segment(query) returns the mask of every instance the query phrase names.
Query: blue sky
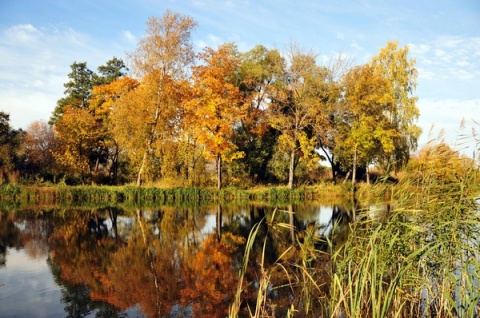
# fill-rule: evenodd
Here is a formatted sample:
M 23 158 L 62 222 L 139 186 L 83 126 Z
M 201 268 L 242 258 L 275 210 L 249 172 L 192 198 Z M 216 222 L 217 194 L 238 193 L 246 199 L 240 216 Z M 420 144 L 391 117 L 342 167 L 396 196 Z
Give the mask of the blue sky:
M 135 1 L 115 0 L 63 0 L 2 0 L 0 4 L 0 110 L 10 113 L 13 128 L 25 128 L 35 120 L 48 120 L 59 98 L 63 97 L 64 85 L 73 62 L 85 62 L 93 70 L 115 56 L 126 60 L 126 53 L 134 51 L 137 42 L 144 34 L 146 22 L 151 15 L 161 17 L 167 9 L 193 17 L 199 24 L 192 37 L 196 50 L 201 50 L 204 46 L 215 47 L 224 42 L 235 42 L 241 51 L 246 51 L 258 44 L 282 50 L 292 41 L 307 49 L 312 49 L 320 55 L 321 62 L 341 53 L 352 59 L 354 65 L 366 63 L 389 41 L 398 41 L 400 46 L 409 45 L 410 57 L 416 59 L 419 74 L 416 94 L 421 115 L 418 123 L 424 130 L 419 144 L 423 145 L 443 130 L 445 140 L 453 145 L 461 134 L 471 135 L 472 129 L 480 130 L 480 0 L 437 1 L 412 1 L 348 0 L 344 1 L 308 0 L 216 0 L 141 0 Z M 472 154 L 473 148 L 463 150 L 468 154 Z M 465 127 L 459 132 L 462 119 Z

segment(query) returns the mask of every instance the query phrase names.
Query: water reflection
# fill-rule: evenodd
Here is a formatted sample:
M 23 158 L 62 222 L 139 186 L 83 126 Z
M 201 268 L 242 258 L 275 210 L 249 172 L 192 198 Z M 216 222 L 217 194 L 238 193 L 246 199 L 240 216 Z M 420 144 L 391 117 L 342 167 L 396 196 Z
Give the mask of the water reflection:
M 44 316 L 42 311 L 52 317 L 58 316 L 87 317 L 135 316 L 158 317 L 226 317 L 238 283 L 238 272 L 242 265 L 245 243 L 252 226 L 265 218 L 270 219 L 277 209 L 290 212 L 277 214 L 278 222 L 283 222 L 290 225 L 290 230 L 274 234 L 265 227 L 259 232 L 260 239 L 254 246 L 250 261 L 252 265 L 247 273 L 248 281 L 257 281 L 260 270 L 257 266 L 262 255 L 263 237 L 268 237 L 265 258 L 266 265 L 274 263 L 278 258 L 296 239 L 293 229 L 298 233 L 313 228 L 318 238 L 331 235 L 335 224 L 347 218 L 344 210 L 337 206 L 329 207 L 316 204 L 288 205 L 277 207 L 259 204 L 241 205 L 230 204 L 195 207 L 160 207 L 156 209 L 125 210 L 118 208 L 64 210 L 58 209 L 2 213 L 0 225 L 0 317 L 18 316 L 22 309 L 21 316 Z M 39 291 L 37 280 L 17 285 L 17 277 L 26 278 L 35 267 L 41 267 L 41 277 L 49 279 L 48 286 Z M 292 297 L 297 297 L 295 290 L 276 289 L 272 297 L 285 298 L 284 304 L 291 302 Z M 41 303 L 18 297 L 22 290 L 43 295 Z M 253 303 L 256 285 L 246 287 L 245 304 Z M 15 266 L 20 252 L 25 268 Z M 272 281 L 280 287 L 284 281 Z M 280 305 L 278 313 L 283 313 Z

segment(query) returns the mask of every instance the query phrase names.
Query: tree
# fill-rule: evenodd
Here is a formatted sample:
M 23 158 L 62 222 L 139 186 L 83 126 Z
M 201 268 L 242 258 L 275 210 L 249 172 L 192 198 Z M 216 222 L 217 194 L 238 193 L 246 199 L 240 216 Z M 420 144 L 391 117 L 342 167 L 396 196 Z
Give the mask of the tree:
M 128 69 L 125 64 L 123 60 L 113 57 L 111 60 L 107 61 L 106 65 L 99 66 L 98 71 L 100 75 L 96 77 L 95 85 L 103 85 L 112 83 L 114 81 L 127 75 Z
M 346 73 L 350 67 L 350 60 L 340 54 L 336 59 L 332 59 L 329 63 L 326 69 L 325 88 L 323 93 L 321 106 L 316 116 L 313 128 L 317 143 L 317 149 L 323 153 L 323 157 L 330 163 L 333 183 L 335 183 L 341 167 L 335 155 L 334 150 L 336 146 L 337 136 L 339 132 L 336 123 L 343 116 L 341 104 L 342 80 Z
M 234 141 L 239 150 L 246 155 L 238 160 L 240 166 L 238 170 L 247 172 L 251 180 L 257 182 L 267 181 L 268 162 L 272 159 L 274 152 L 274 147 L 277 141 L 279 133 L 276 129 L 272 128 L 269 121 L 271 114 L 270 110 L 271 97 L 275 89 L 277 83 L 277 79 L 282 78 L 285 66 L 285 61 L 278 50 L 269 50 L 261 45 L 259 45 L 240 56 L 241 62 L 239 73 L 239 87 L 241 95 L 244 101 L 245 113 L 235 131 Z
M 124 142 L 130 139 L 131 141 L 125 143 L 125 148 L 131 156 L 140 157 L 137 176 L 137 185 L 140 185 L 150 162 L 154 162 L 155 153 L 159 154 L 158 144 L 174 134 L 179 125 L 178 120 L 178 109 L 186 82 L 188 67 L 194 61 L 194 55 L 190 39 L 190 35 L 196 24 L 194 20 L 189 17 L 167 11 L 161 19 L 153 17 L 148 20 L 146 34 L 139 42 L 136 51 L 129 55 L 133 65 L 133 70 L 140 82 L 140 87 L 125 98 L 121 98 L 116 105 L 114 113 L 114 127 L 118 140 Z M 128 134 L 132 132 L 139 132 L 132 135 Z
M 45 177 L 51 174 L 55 171 L 55 160 L 53 154 L 56 147 L 56 141 L 53 128 L 46 122 L 41 120 L 39 121 L 34 121 L 27 127 L 24 142 L 25 153 L 26 157 L 27 171 L 31 173 L 38 173 L 40 177 Z
M 394 151 L 394 139 L 398 133 L 385 116 L 385 111 L 390 108 L 394 101 L 389 93 L 389 82 L 379 74 L 369 64 L 352 68 L 346 75 L 344 79 L 343 108 L 343 115 L 337 122 L 339 133 L 337 137 L 335 153 L 344 167 L 352 171 L 352 184 L 356 179 L 356 171 L 358 166 L 367 167 L 371 163 L 378 159 L 378 153 L 389 154 Z
M 71 109 L 84 108 L 88 107 L 88 100 L 90 99 L 92 87 L 94 82 L 97 77 L 95 73 L 88 68 L 86 62 L 74 62 L 71 66 L 71 71 L 68 75 L 70 81 L 64 84 L 65 89 L 64 93 L 66 96 L 58 100 L 55 108 L 50 119 L 49 124 L 53 125 L 62 117 L 65 111 L 65 107 L 69 106 Z
M 114 57 L 104 65 L 98 67 L 99 75 L 88 68 L 86 62 L 74 62 L 71 66 L 71 71 L 68 75 L 69 81 L 64 84 L 65 89 L 64 93 L 66 96 L 58 100 L 49 122 L 50 125 L 55 124 L 62 116 L 67 106 L 73 109 L 80 108 L 88 108 L 90 99 L 92 95 L 92 90 L 95 85 L 101 85 L 108 84 L 117 79 L 125 75 L 128 70 L 122 59 Z
M 393 169 L 397 170 L 407 163 L 410 155 L 410 151 L 416 150 L 418 139 L 421 133 L 421 128 L 415 124 L 419 116 L 419 110 L 416 105 L 417 97 L 413 95 L 416 88 L 417 71 L 415 67 L 415 60 L 408 57 L 408 47 L 398 48 L 398 42 L 388 42 L 386 46 L 380 50 L 379 54 L 373 57 L 370 64 L 375 68 L 375 72 L 379 74 L 385 78 L 389 84 L 388 92 L 394 101 L 384 112 L 393 128 L 399 133 L 393 137 L 394 148 L 394 152 L 384 153 L 379 161 L 387 172 Z
M 97 131 L 88 133 L 92 136 L 96 135 L 97 141 L 88 143 L 96 148 L 82 150 L 82 154 L 89 152 L 90 156 L 88 165 L 94 167 L 93 172 L 97 176 L 101 162 L 106 166 L 110 154 L 110 150 L 105 142 L 108 138 L 107 126 L 103 125 L 109 111 L 108 107 L 111 107 L 111 103 L 103 107 L 103 114 L 95 113 L 102 103 L 105 96 L 97 93 L 93 102 L 92 100 L 95 87 L 107 85 L 116 79 L 126 74 L 127 69 L 122 59 L 114 57 L 104 65 L 98 67 L 100 75 L 96 74 L 88 68 L 86 62 L 79 63 L 75 62 L 71 65 L 71 71 L 68 75 L 70 81 L 64 84 L 65 88 L 65 96 L 59 100 L 50 120 L 48 124 L 56 125 L 60 122 L 67 111 L 71 112 L 67 119 L 63 121 L 61 128 L 57 129 L 57 133 L 65 134 L 67 130 L 75 131 L 75 127 L 66 128 L 66 123 L 76 125 L 75 121 L 71 121 L 73 112 L 80 111 L 88 117 L 93 117 L 98 122 L 90 127 Z M 57 153 L 57 158 L 63 162 L 64 167 L 73 167 L 73 161 L 67 164 L 66 157 L 66 153 Z M 115 158 L 118 154 L 117 147 L 114 148 L 112 157 Z
M 96 148 L 98 141 L 98 136 L 97 123 L 93 115 L 86 108 L 76 109 L 72 109 L 67 107 L 62 117 L 55 125 L 55 133 L 58 139 L 58 147 L 54 153 L 56 159 L 67 171 L 72 176 L 79 177 L 83 183 L 87 175 L 91 173 L 90 159 L 94 148 Z
M 98 85 L 94 86 L 92 90 L 92 96 L 89 105 L 89 110 L 93 115 L 97 123 L 97 128 L 99 135 L 98 146 L 95 150 L 96 155 L 95 170 L 97 174 L 101 162 L 104 167 L 104 173 L 108 175 L 111 181 L 116 181 L 117 175 L 119 155 L 121 150 L 117 140 L 114 138 L 112 119 L 112 112 L 116 103 L 121 97 L 137 88 L 139 84 L 138 81 L 127 76 L 122 76 L 106 84 Z M 121 76 L 122 73 L 114 72 L 114 74 Z
M 10 182 L 15 182 L 18 176 L 18 169 L 21 163 L 23 155 L 20 146 L 23 142 L 24 134 L 23 130 L 18 130 L 12 129 L 9 122 L 10 120 L 10 115 L 0 110 L 0 184 L 3 180 L 5 174 L 9 175 Z
M 278 141 L 278 149 L 285 152 L 289 155 L 289 168 L 288 187 L 293 189 L 294 179 L 294 174 L 297 156 L 301 156 L 304 159 L 308 160 L 314 158 L 319 159 L 314 150 L 316 142 L 310 131 L 315 121 L 316 115 L 322 105 L 322 99 L 327 71 L 324 67 L 321 67 L 316 64 L 316 55 L 311 52 L 307 53 L 303 52 L 297 46 L 292 45 L 288 52 L 289 65 L 285 72 L 283 80 L 283 86 L 279 85 L 273 97 L 271 125 L 278 130 L 281 134 Z
M 216 159 L 217 175 L 217 186 L 219 190 L 222 185 L 222 160 L 229 161 L 243 156 L 243 152 L 238 152 L 232 139 L 235 132 L 234 128 L 242 119 L 244 113 L 241 96 L 238 88 L 235 84 L 236 76 L 240 63 L 236 47 L 231 44 L 224 44 L 217 50 L 206 48 L 200 56 L 205 63 L 195 68 L 193 76 L 194 81 L 193 98 L 184 103 L 187 112 L 186 119 L 186 124 L 192 126 L 199 142 L 203 144 L 210 157 Z

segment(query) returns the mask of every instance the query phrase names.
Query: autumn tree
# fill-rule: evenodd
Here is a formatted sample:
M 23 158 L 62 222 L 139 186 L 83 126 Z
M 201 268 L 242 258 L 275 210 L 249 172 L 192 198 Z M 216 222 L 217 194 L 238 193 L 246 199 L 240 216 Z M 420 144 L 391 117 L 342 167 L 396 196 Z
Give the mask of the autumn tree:
M 119 158 L 121 149 L 117 141 L 114 136 L 112 120 L 111 115 L 117 101 L 126 94 L 132 91 L 138 86 L 138 82 L 134 79 L 123 75 L 114 69 L 109 68 L 104 78 L 110 79 L 113 76 L 121 76 L 108 83 L 94 86 L 92 90 L 92 96 L 89 105 L 89 110 L 93 115 L 97 123 L 97 130 L 99 134 L 98 142 L 95 150 L 95 165 L 94 172 L 98 174 L 100 165 L 104 167 L 104 173 L 113 181 L 117 180 Z
M 76 109 L 67 108 L 61 118 L 55 123 L 55 133 L 58 139 L 58 146 L 54 152 L 55 158 L 60 165 L 65 168 L 68 174 L 73 177 L 78 178 L 83 182 L 87 176 L 91 173 L 90 159 L 93 153 L 93 149 L 97 147 L 99 132 L 97 129 L 97 123 L 93 115 L 86 108 Z
M 278 141 L 278 149 L 288 154 L 289 160 L 289 166 L 288 187 L 293 189 L 296 160 L 301 157 L 305 160 L 312 160 L 312 165 L 319 159 L 314 150 L 316 145 L 315 137 L 310 132 L 318 111 L 322 106 L 322 96 L 324 89 L 324 83 L 327 72 L 325 68 L 316 64 L 316 54 L 309 52 L 304 52 L 293 44 L 288 51 L 288 65 L 282 78 L 283 86 L 278 85 L 278 88 L 273 96 L 271 125 L 278 130 L 281 134 Z
M 183 86 L 185 87 L 188 68 L 194 59 L 194 54 L 190 40 L 190 36 L 197 23 L 189 17 L 168 11 L 161 18 L 153 17 L 148 20 L 146 34 L 139 42 L 136 51 L 129 55 L 132 63 L 134 73 L 141 84 L 138 89 L 116 103 L 113 118 L 115 137 L 123 147 L 138 162 L 137 185 L 141 185 L 145 173 L 160 155 L 160 147 L 163 141 L 171 137 L 179 126 L 178 119 L 178 106 L 182 97 Z
M 419 110 L 416 105 L 417 98 L 414 94 L 416 86 L 417 71 L 415 67 L 415 60 L 408 57 L 409 50 L 407 46 L 399 49 L 398 42 L 388 42 L 386 46 L 380 50 L 379 54 L 373 57 L 370 63 L 374 68 L 376 73 L 385 78 L 389 84 L 388 89 L 388 93 L 393 100 L 389 107 L 384 109 L 384 113 L 391 125 L 397 132 L 393 138 L 394 152 L 384 152 L 379 160 L 379 162 L 387 172 L 393 169 L 397 170 L 407 163 L 410 155 L 410 151 L 414 151 L 417 147 L 418 139 L 421 133 L 421 128 L 416 125 L 419 115 Z
M 389 154 L 395 150 L 393 140 L 398 133 L 385 116 L 385 110 L 389 108 L 393 102 L 392 96 L 388 93 L 389 82 L 375 71 L 373 67 L 367 64 L 353 68 L 346 75 L 344 79 L 343 106 L 343 115 L 337 119 L 337 128 L 339 132 L 337 136 L 336 147 L 334 151 L 344 168 L 352 171 L 352 182 L 355 183 L 357 166 L 366 167 L 377 160 L 379 153 Z
M 97 174 L 100 163 L 107 160 L 109 150 L 106 146 L 104 142 L 107 138 L 108 133 L 107 128 L 103 123 L 108 113 L 104 111 L 102 114 L 95 114 L 96 109 L 102 102 L 97 93 L 94 103 L 92 102 L 94 87 L 106 85 L 118 78 L 126 74 L 127 68 L 122 60 L 114 57 L 104 65 L 98 67 L 99 75 L 88 68 L 86 62 L 79 63 L 75 62 L 71 65 L 71 71 L 68 75 L 70 80 L 64 84 L 65 88 L 65 96 L 59 100 L 50 120 L 49 124 L 54 125 L 61 149 L 72 148 L 72 144 L 76 143 L 77 150 L 64 152 L 59 149 L 56 154 L 56 157 L 64 168 L 69 167 L 69 172 L 78 171 L 83 171 L 83 174 L 91 172 Z M 90 162 L 81 164 L 72 170 L 74 158 L 65 159 L 69 156 L 80 153 L 87 154 Z M 85 117 L 80 119 L 81 126 L 88 120 L 96 122 L 83 127 L 82 129 L 89 127 L 95 131 L 86 131 L 82 130 L 78 136 L 69 133 L 78 131 L 77 124 L 72 118 L 84 115 Z M 79 144 L 83 147 L 91 146 L 95 148 L 78 150 Z M 81 170 L 77 169 L 81 166 L 84 168 L 89 167 L 93 167 L 93 169 Z M 93 135 L 98 139 L 94 141 L 90 140 Z M 77 162 L 81 162 L 86 158 L 78 158 Z M 89 142 L 85 142 L 86 135 L 88 135 Z M 74 127 L 66 127 L 71 124 Z M 106 105 L 103 110 L 108 109 Z
M 54 173 L 56 169 L 55 164 L 55 160 L 53 154 L 56 147 L 56 142 L 53 127 L 45 121 L 33 121 L 27 128 L 23 145 L 25 151 L 27 170 L 28 173 L 38 174 L 42 178 Z
M 203 63 L 194 69 L 193 80 L 193 97 L 184 103 L 187 114 L 185 120 L 186 124 L 192 126 L 199 142 L 203 144 L 210 157 L 216 161 L 217 181 L 217 186 L 220 190 L 222 184 L 222 161 L 230 161 L 244 155 L 238 151 L 232 139 L 235 131 L 234 127 L 241 121 L 244 113 L 242 99 L 236 81 L 236 76 L 240 63 L 236 47 L 232 44 L 225 44 L 214 50 L 207 47 L 200 56 Z

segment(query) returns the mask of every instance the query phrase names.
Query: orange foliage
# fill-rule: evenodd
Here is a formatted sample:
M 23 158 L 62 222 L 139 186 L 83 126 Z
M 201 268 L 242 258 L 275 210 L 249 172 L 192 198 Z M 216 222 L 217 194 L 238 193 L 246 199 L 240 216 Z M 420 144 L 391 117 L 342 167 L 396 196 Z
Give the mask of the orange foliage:
M 196 67 L 194 71 L 194 77 L 193 98 L 184 103 L 187 114 L 185 121 L 185 125 L 192 127 L 200 143 L 204 144 L 211 157 L 215 159 L 218 155 L 222 155 L 224 160 L 231 159 L 240 154 L 235 153 L 235 146 L 232 142 L 232 138 L 234 133 L 234 125 L 240 121 L 244 116 L 244 112 L 241 95 L 238 88 L 235 84 L 235 73 L 239 66 L 239 61 L 235 47 L 231 45 L 223 45 L 217 51 L 207 48 L 201 57 L 207 64 Z M 224 157 L 230 153 L 232 157 Z
M 186 287 L 181 291 L 181 300 L 184 305 L 190 304 L 193 310 L 194 316 L 201 317 L 223 317 L 227 315 L 228 305 L 233 298 L 238 281 L 238 269 L 235 263 L 234 253 L 238 250 L 239 245 L 244 243 L 244 238 L 226 232 L 219 243 L 216 235 L 212 234 L 207 237 L 203 243 L 201 248 L 197 253 L 184 268 L 184 279 L 186 283 Z
M 108 116 L 115 104 L 115 101 L 123 95 L 135 89 L 139 85 L 138 81 L 132 78 L 126 76 L 118 79 L 108 84 L 96 86 L 93 87 L 92 92 L 92 96 L 89 102 L 90 104 L 89 106 L 91 111 L 93 111 L 96 117 L 101 117 Z

